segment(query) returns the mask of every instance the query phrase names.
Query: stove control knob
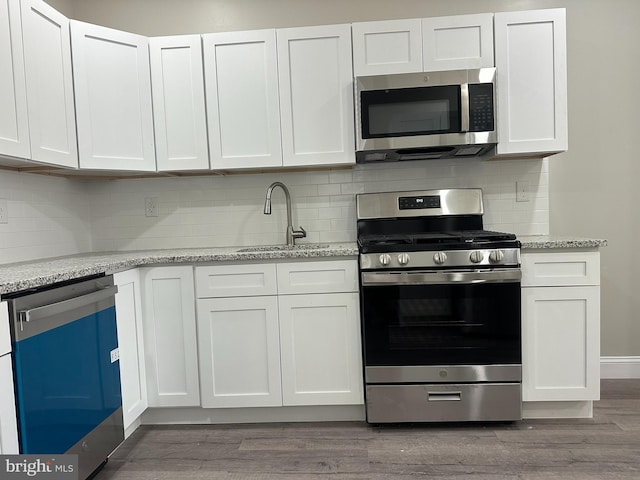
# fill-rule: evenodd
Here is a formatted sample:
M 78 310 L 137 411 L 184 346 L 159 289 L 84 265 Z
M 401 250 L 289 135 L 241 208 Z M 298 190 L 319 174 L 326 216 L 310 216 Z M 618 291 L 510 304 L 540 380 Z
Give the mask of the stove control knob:
M 389 254 L 384 253 L 379 256 L 379 262 L 382 266 L 386 266 L 390 264 L 391 258 Z
M 476 250 L 471 252 L 469 258 L 472 263 L 480 263 L 484 258 L 484 254 L 480 251 Z
M 398 255 L 398 263 L 401 265 L 407 265 L 409 262 L 410 258 L 409 254 L 405 253 L 402 253 Z
M 495 250 L 491 252 L 489 256 L 489 260 L 493 263 L 497 263 L 501 262 L 504 258 L 504 254 L 502 250 Z
M 434 263 L 438 264 L 436 265 L 441 265 L 445 263 L 447 259 L 447 256 L 445 252 L 443 252 L 439 251 L 434 254 L 433 259 Z

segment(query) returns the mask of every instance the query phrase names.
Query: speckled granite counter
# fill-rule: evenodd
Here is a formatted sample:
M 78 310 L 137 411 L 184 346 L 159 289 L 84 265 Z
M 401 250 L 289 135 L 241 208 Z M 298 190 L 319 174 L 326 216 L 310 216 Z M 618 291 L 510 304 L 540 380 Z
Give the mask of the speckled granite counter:
M 292 259 L 322 257 L 356 256 L 358 252 L 357 243 L 331 243 L 329 244 L 301 244 L 291 248 L 283 246 L 207 248 L 197 249 L 174 249 L 122 252 L 87 254 L 45 259 L 41 261 L 18 263 L 0 266 L 0 294 L 4 294 L 42 286 L 91 275 L 103 273 L 112 273 L 140 266 L 160 264 L 190 264 L 206 262 L 241 261 L 259 261 L 279 259 Z
M 528 236 L 518 237 L 518 240 L 520 240 L 522 249 L 555 249 L 578 248 L 597 248 L 607 246 L 607 240 L 601 239 L 593 239 L 564 236 L 560 236 L 546 235 L 544 236 Z

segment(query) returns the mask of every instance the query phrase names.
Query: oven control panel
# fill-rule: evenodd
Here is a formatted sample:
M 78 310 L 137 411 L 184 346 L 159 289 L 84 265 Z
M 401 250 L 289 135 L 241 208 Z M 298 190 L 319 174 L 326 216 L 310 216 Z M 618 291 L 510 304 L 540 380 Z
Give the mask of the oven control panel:
M 437 208 L 441 208 L 441 201 L 440 196 L 428 195 L 430 196 L 422 196 L 400 197 L 398 199 L 398 209 L 401 210 L 430 209 Z
M 360 255 L 360 265 L 362 269 L 432 268 L 453 267 L 484 267 L 507 266 L 520 266 L 520 250 L 516 248 L 506 248 L 504 249 L 468 250 L 432 251 L 369 253 Z

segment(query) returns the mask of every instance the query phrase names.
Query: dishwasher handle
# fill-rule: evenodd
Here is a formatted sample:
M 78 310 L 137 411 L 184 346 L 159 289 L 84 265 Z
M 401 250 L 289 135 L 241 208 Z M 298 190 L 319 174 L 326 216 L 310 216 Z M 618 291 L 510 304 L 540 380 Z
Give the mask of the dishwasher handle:
M 39 320 L 70 311 L 95 303 L 113 296 L 117 293 L 118 289 L 114 284 L 93 292 L 69 299 L 35 308 L 24 310 L 18 312 L 20 322 L 27 322 Z

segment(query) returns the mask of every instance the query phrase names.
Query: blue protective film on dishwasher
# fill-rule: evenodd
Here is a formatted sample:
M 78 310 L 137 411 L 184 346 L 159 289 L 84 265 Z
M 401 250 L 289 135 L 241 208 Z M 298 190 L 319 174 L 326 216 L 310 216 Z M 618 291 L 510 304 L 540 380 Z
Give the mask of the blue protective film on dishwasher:
M 118 347 L 115 317 L 115 307 L 110 307 L 72 322 L 15 343 L 14 348 L 16 386 L 21 454 L 63 454 L 121 406 L 119 361 L 112 361 L 111 352 Z

